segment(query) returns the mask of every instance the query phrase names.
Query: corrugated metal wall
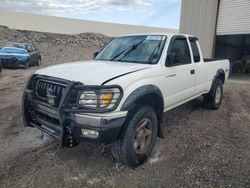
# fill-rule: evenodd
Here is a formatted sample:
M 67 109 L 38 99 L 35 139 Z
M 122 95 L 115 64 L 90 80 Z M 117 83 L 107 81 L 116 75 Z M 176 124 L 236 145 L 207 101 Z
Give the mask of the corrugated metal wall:
M 167 32 L 178 33 L 178 30 L 165 28 L 148 27 L 132 25 L 118 24 L 99 22 L 83 20 L 71 19 L 60 17 L 40 15 L 34 14 L 22 13 L 6 11 L 0 11 L 0 25 L 8 26 L 8 27 L 17 29 L 38 31 L 42 32 L 46 32 L 68 34 L 73 34 L 87 32 L 101 33 L 110 36 L 115 36 L 119 35 L 136 33 L 157 32 Z
M 221 0 L 220 3 L 219 13 L 217 29 L 217 35 L 241 34 L 243 34 L 250 33 L 250 0 Z
M 217 16 L 218 0 L 182 0 L 181 14 L 180 27 L 179 32 L 181 33 L 185 33 L 194 35 L 198 37 L 200 42 L 201 47 L 203 52 L 203 56 L 206 58 L 211 58 L 212 56 L 214 41 L 215 29 Z

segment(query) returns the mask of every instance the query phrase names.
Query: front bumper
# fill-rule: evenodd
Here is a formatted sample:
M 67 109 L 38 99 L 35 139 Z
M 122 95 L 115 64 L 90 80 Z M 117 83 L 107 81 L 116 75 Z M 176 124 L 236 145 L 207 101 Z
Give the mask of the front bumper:
M 2 67 L 7 68 L 25 68 L 25 66 L 27 62 L 28 61 L 20 61 L 16 60 L 18 61 L 14 61 L 11 59 L 4 59 L 6 60 L 1 60 L 2 66 Z
M 22 106 L 23 114 L 23 121 L 26 126 L 35 127 L 57 139 L 62 146 L 72 147 L 80 142 L 84 140 L 87 141 L 102 143 L 108 144 L 114 142 L 118 138 L 127 115 L 126 111 L 117 112 L 95 113 L 77 112 L 70 110 L 65 107 L 65 102 L 68 96 L 67 95 L 75 83 L 68 82 L 65 94 L 63 95 L 60 103 L 58 108 L 52 106 L 46 103 L 40 101 L 36 99 L 34 90 L 32 90 L 26 87 L 23 96 Z M 97 133 L 95 136 L 86 134 L 85 133 L 89 131 Z
M 102 143 L 110 143 L 116 140 L 120 134 L 121 128 L 126 118 L 127 112 L 111 112 L 113 113 L 103 114 L 72 114 L 71 123 L 75 124 L 73 129 L 77 130 L 76 132 L 76 136 L 79 140 L 96 141 Z M 82 130 L 92 130 L 98 132 L 98 136 L 95 138 L 83 134 Z

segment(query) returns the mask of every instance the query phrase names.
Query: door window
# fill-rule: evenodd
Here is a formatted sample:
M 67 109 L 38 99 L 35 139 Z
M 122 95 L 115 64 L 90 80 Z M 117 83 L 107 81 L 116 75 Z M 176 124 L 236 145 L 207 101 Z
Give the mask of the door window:
M 196 40 L 190 40 L 190 44 L 192 49 L 194 62 L 197 62 L 195 63 L 200 62 L 200 55 Z
M 170 49 L 168 53 L 171 54 L 173 54 L 175 57 L 175 61 L 174 66 L 176 65 L 180 65 L 187 64 L 191 63 L 190 53 L 188 44 L 186 38 L 176 38 L 172 43 L 172 45 L 170 45 Z

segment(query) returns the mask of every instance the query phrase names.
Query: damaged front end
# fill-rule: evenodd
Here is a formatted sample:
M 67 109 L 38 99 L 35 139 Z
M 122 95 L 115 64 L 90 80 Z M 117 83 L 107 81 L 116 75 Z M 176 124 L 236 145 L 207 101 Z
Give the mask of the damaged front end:
M 47 76 L 37 75 L 33 75 L 30 79 L 24 91 L 22 103 L 23 119 L 25 126 L 35 127 L 59 140 L 61 146 L 72 147 L 77 145 L 82 140 L 92 141 L 104 143 L 110 143 L 117 139 L 123 123 L 126 117 L 126 112 L 112 112 L 117 106 L 122 96 L 122 89 L 118 86 L 86 86 L 81 83 Z M 93 91 L 100 94 L 101 89 L 112 90 L 114 87 L 119 89 L 116 91 L 121 93 L 114 98 L 115 102 L 109 102 L 114 104 L 109 108 L 106 106 L 100 104 L 100 98 L 90 99 L 95 100 L 99 108 L 94 108 L 91 106 L 83 106 L 79 101 L 83 91 Z M 107 102 L 107 96 L 103 102 Z M 83 104 L 87 105 L 89 100 Z

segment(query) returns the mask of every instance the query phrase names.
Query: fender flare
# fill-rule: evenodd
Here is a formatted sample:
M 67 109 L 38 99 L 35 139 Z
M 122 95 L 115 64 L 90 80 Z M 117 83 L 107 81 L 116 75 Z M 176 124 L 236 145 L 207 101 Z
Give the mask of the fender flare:
M 134 90 L 126 99 L 121 108 L 121 110 L 126 111 L 132 110 L 136 105 L 136 101 L 140 100 L 143 96 L 150 95 L 157 95 L 160 99 L 162 106 L 161 104 L 160 114 L 158 114 L 159 127 L 158 132 L 158 136 L 162 138 L 164 137 L 163 132 L 163 126 L 164 126 L 163 122 L 164 104 L 164 99 L 162 93 L 158 87 L 154 85 L 144 85 Z
M 153 85 L 149 84 L 151 85 L 145 85 L 138 88 L 133 91 L 126 99 L 121 108 L 121 110 L 125 111 L 128 110 L 132 109 L 134 106 L 136 101 L 140 99 L 142 97 L 149 94 L 154 94 L 160 97 L 164 109 L 164 101 L 163 96 L 160 90 L 157 86 Z M 163 112 L 163 109 L 162 110 Z
M 214 86 L 215 82 L 219 77 L 221 75 L 223 75 L 224 76 L 224 80 L 222 80 L 223 85 L 224 84 L 225 76 L 225 73 L 223 69 L 218 69 L 216 74 L 213 79 L 212 82 L 209 92 L 211 92 L 211 91 Z
M 222 80 L 224 85 L 225 75 L 225 73 L 223 69 L 218 69 L 216 74 L 213 79 L 213 84 L 215 80 L 219 78 L 218 77 L 222 74 L 224 76 L 224 80 Z

